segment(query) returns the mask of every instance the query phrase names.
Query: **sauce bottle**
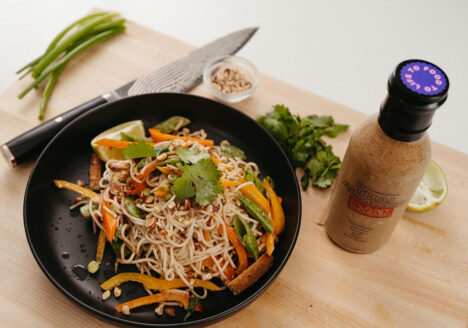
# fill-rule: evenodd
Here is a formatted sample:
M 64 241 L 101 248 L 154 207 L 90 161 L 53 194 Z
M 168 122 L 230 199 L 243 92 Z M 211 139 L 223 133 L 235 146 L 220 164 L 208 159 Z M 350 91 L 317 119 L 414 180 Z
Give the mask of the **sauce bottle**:
M 408 60 L 399 64 L 388 80 L 388 94 L 381 106 L 379 114 L 371 116 L 362 123 L 352 135 L 336 183 L 327 215 L 326 228 L 328 235 L 336 244 L 349 251 L 357 253 L 370 253 L 375 251 L 387 242 L 417 187 L 422 179 L 431 159 L 431 144 L 426 130 L 430 127 L 435 110 L 445 102 L 449 85 L 448 77 L 438 66 L 422 60 Z

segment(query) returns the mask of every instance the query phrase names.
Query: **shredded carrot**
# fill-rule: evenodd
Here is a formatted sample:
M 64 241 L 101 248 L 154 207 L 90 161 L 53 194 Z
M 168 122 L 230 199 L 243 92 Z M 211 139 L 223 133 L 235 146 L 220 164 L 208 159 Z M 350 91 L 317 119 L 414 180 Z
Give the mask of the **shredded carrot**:
M 160 293 L 151 295 L 139 298 L 117 305 L 115 308 L 118 312 L 122 312 L 123 307 L 127 305 L 129 309 L 131 309 L 146 305 L 170 301 L 181 303 L 186 310 L 188 307 L 189 299 L 189 295 L 187 294 L 176 292 L 162 292 Z
M 138 175 L 137 176 L 138 179 L 141 180 L 142 180 L 148 175 L 152 172 L 157 169 L 157 163 L 153 163 L 145 168 L 145 170 Z
M 178 139 L 186 141 L 192 141 L 197 142 L 202 145 L 209 146 L 213 146 L 214 144 L 213 140 L 207 139 L 200 139 L 188 137 L 177 136 L 169 134 L 165 134 L 155 129 L 149 129 L 149 132 L 152 138 L 155 142 L 160 142 L 170 140 Z
M 234 187 L 238 186 L 243 183 L 242 182 L 238 181 L 224 179 L 220 179 L 220 183 L 225 187 Z
M 54 183 L 56 187 L 61 188 L 59 189 L 64 188 L 75 192 L 85 197 L 91 199 L 92 203 L 98 204 L 100 201 L 100 195 L 93 191 L 89 189 L 69 182 L 64 180 L 53 180 Z
M 108 242 L 112 242 L 113 238 L 114 238 L 117 226 L 117 219 L 114 213 L 109 211 L 111 209 L 110 203 L 104 200 L 102 202 L 102 209 L 101 209 L 103 225 L 105 229 Z M 104 209 L 106 208 L 109 209 L 109 210 Z
M 278 197 L 268 181 L 268 180 L 264 179 L 263 184 L 266 190 L 270 200 L 271 206 L 271 212 L 275 229 L 275 235 L 281 234 L 284 229 L 285 225 L 285 217 L 284 212 L 281 205 L 281 199 Z
M 239 265 L 238 263 L 237 273 L 239 274 L 241 273 L 247 268 L 248 264 L 247 255 L 246 251 L 244 247 L 239 240 L 235 231 L 226 223 L 223 225 L 227 228 L 226 229 L 227 236 L 229 240 L 234 247 L 236 251 L 238 257 Z M 218 229 L 222 234 L 224 233 L 223 226 L 219 224 Z
M 121 149 L 125 148 L 130 144 L 135 142 L 126 141 L 122 140 L 118 140 L 112 139 L 104 138 L 96 141 L 95 144 L 101 146 L 106 146 L 108 147 Z M 156 144 L 152 143 L 148 143 L 149 145 L 153 146 Z
M 162 189 L 158 189 L 156 192 L 156 195 L 159 197 L 164 199 L 166 196 L 167 194 L 168 196 L 169 192 Z

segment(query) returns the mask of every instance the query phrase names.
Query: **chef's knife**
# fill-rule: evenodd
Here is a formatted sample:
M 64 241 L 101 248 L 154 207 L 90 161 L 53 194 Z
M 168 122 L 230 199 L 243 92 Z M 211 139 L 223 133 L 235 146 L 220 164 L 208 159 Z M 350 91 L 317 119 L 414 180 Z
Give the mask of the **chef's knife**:
M 189 90 L 201 81 L 204 67 L 209 62 L 223 55 L 232 55 L 242 48 L 256 32 L 258 28 L 248 28 L 230 34 L 214 41 L 169 64 L 162 67 L 153 72 L 141 76 L 135 80 L 126 84 L 115 90 L 101 95 L 49 120 L 11 140 L 1 146 L 2 152 L 7 161 L 14 167 L 21 164 L 31 156 L 38 153 L 61 129 L 74 119 L 90 109 L 125 97 L 149 93 L 166 92 L 184 92 Z

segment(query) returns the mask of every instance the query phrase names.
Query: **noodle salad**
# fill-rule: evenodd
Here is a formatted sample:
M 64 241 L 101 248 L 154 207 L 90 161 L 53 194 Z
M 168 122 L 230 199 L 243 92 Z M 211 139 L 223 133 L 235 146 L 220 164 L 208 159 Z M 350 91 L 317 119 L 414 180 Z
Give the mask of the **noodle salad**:
M 218 145 L 208 138 L 204 130 L 191 132 L 186 126 L 191 123 L 186 117 L 174 116 L 150 129 L 151 138 L 146 138 L 141 121 L 127 122 L 102 133 L 91 142 L 95 152 L 91 158 L 89 188 L 63 180 L 54 180 L 55 186 L 72 190 L 80 194 L 71 208 L 79 207 L 83 216 L 91 220 L 95 232 L 99 233 L 95 260 L 88 263 L 88 272 L 98 272 L 107 243 L 115 253 L 115 273 L 122 264 L 134 264 L 138 271 L 117 274 L 101 284 L 103 302 L 110 296 L 112 290 L 115 298 L 121 295 L 120 285 L 128 281 L 140 282 L 149 295 L 117 305 L 114 309 L 128 315 L 133 308 L 156 303 L 155 313 L 175 316 L 173 306 L 182 306 L 186 311 L 185 320 L 196 311 L 203 311 L 199 301 L 208 297 L 209 290 L 214 292 L 229 288 L 236 296 L 257 281 L 272 266 L 275 241 L 284 229 L 285 219 L 280 197 L 275 193 L 272 178 L 259 179 L 260 169 L 254 162 L 248 162 L 243 151 L 225 140 Z

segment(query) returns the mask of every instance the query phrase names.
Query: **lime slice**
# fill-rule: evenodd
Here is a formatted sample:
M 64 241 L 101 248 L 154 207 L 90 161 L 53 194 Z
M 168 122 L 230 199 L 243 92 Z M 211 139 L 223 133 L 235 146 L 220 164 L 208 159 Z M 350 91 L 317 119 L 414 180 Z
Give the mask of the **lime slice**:
M 121 132 L 130 133 L 136 136 L 141 137 L 145 137 L 145 132 L 142 120 L 137 120 L 133 121 L 130 121 L 116 126 L 101 133 L 97 136 L 91 141 L 91 145 L 93 149 L 99 158 L 103 161 L 107 161 L 110 159 L 125 159 L 122 153 L 122 149 L 111 148 L 106 146 L 100 146 L 96 145 L 96 141 L 105 138 L 117 140 L 122 140 Z
M 448 184 L 445 176 L 441 168 L 432 160 L 420 184 L 411 199 L 407 209 L 413 212 L 425 212 L 436 207 L 443 202 L 447 195 L 448 191 Z

